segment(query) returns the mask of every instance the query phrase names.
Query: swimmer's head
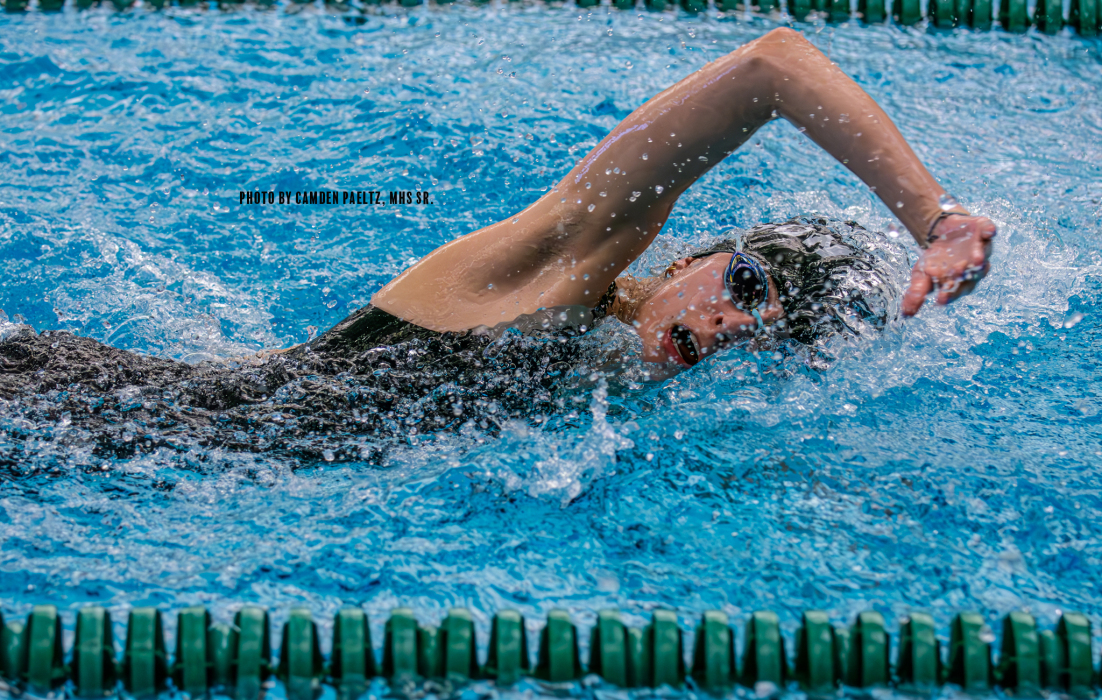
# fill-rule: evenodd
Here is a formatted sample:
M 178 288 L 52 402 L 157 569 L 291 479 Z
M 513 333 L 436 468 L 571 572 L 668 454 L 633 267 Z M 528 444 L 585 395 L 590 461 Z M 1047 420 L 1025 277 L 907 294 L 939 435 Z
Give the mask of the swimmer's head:
M 747 338 L 784 316 L 774 283 L 764 262 L 752 255 L 738 250 L 736 241 L 728 240 L 711 247 L 694 252 L 670 264 L 663 277 L 654 279 L 641 287 L 641 298 L 625 306 L 624 313 L 616 314 L 634 327 L 642 339 L 644 359 L 651 362 L 670 363 L 689 367 L 741 338 Z

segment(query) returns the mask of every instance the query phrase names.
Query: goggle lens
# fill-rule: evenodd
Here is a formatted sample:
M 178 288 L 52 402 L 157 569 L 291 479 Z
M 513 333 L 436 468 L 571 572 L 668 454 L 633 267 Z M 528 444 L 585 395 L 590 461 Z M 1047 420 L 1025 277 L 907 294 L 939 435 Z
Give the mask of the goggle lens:
M 735 252 L 724 273 L 724 284 L 730 295 L 732 300 L 736 305 L 741 304 L 747 309 L 753 309 L 764 303 L 768 295 L 768 278 L 762 265 L 755 259 L 741 252 Z

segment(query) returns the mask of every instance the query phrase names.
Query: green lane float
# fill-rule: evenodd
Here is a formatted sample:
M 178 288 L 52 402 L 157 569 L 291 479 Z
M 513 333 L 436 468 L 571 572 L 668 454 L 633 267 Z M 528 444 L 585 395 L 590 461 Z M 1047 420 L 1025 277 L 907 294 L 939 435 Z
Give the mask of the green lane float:
M 161 612 L 154 608 L 144 607 L 132 610 L 128 618 L 126 642 L 124 652 L 119 671 L 123 686 L 131 696 L 142 698 L 153 696 L 167 689 L 168 671 L 168 659 L 165 647 Z
M 778 616 L 770 611 L 753 612 L 746 621 L 740 638 L 726 612 L 706 611 L 692 624 L 671 609 L 656 609 L 643 627 L 628 626 L 617 610 L 600 610 L 589 634 L 589 666 L 582 665 L 579 629 L 566 610 L 552 610 L 539 632 L 532 666 L 525 617 L 506 609 L 493 616 L 483 665 L 474 615 L 463 607 L 450 610 L 438 626 L 422 624 L 408 607 L 393 610 L 383 628 L 381 662 L 377 661 L 368 615 L 357 607 L 343 607 L 333 616 L 331 654 L 324 656 L 317 623 L 307 608 L 292 609 L 281 627 L 281 642 L 273 657 L 269 611 L 251 604 L 238 610 L 232 626 L 214 622 L 205 607 L 189 607 L 175 614 L 175 648 L 171 659 L 165 644 L 164 613 L 148 606 L 129 611 L 120 656 L 111 615 L 101 606 L 87 606 L 77 611 L 71 648 L 65 651 L 62 620 L 56 606 L 34 606 L 24 623 L 0 616 L 0 675 L 10 688 L 39 695 L 62 692 L 76 698 L 130 697 L 149 698 L 173 690 L 194 696 L 217 692 L 232 694 L 236 700 L 257 700 L 275 681 L 282 683 L 288 700 L 317 700 L 327 684 L 344 700 L 360 697 L 378 676 L 401 687 L 432 678 L 457 686 L 480 679 L 505 687 L 529 676 L 557 685 L 596 675 L 610 685 L 627 688 L 691 687 L 721 695 L 739 684 L 760 693 L 797 686 L 811 697 L 837 694 L 842 687 L 861 691 L 894 686 L 904 693 L 927 694 L 948 683 L 970 694 L 986 694 L 997 688 L 1016 697 L 1038 697 L 1053 690 L 1077 699 L 1098 698 L 1098 674 L 1093 662 L 1091 621 L 1080 613 L 1063 613 L 1053 630 L 1040 630 L 1033 615 L 1015 611 L 1002 618 L 998 647 L 995 634 L 981 614 L 963 611 L 951 620 L 945 659 L 930 615 L 916 612 L 900 621 L 894 665 L 889 627 L 878 611 L 861 612 L 849 627 L 834 624 L 824 611 L 804 611 L 796 629 L 791 668 Z M 692 638 L 691 659 L 685 641 Z
M 62 637 L 62 625 L 56 607 L 47 605 L 33 607 L 22 633 L 22 638 L 20 646 L 21 658 L 19 665 L 22 680 L 33 693 L 45 694 L 64 684 L 67 676 L 67 670 L 64 663 L 64 655 Z
M 1097 36 L 1102 27 L 1102 0 L 1072 0 L 1070 18 L 1069 23 L 1083 36 Z
M 901 626 L 896 669 L 901 689 L 919 693 L 927 693 L 938 685 L 943 674 L 940 645 L 935 635 L 934 623 L 932 617 L 924 613 L 912 613 Z
M 970 27 L 977 30 L 990 30 L 998 21 L 1003 30 L 1021 34 L 1033 26 L 1047 34 L 1056 34 L 1067 25 L 1082 37 L 1096 37 L 1102 30 L 1102 0 L 1071 0 L 1069 15 L 1065 19 L 1062 0 L 1036 0 L 1034 11 L 1030 13 L 1028 0 L 1003 0 L 995 4 L 994 0 L 928 0 L 926 13 L 921 0 L 892 0 L 892 21 L 903 26 L 914 26 L 927 20 L 936 28 Z M 856 15 L 851 15 L 850 0 L 787 0 L 787 13 L 800 22 L 812 16 L 822 18 L 831 23 L 845 23 L 855 17 L 866 24 L 881 24 L 887 20 L 887 0 L 857 0 Z M 723 13 L 741 14 L 747 10 L 766 15 L 783 10 L 779 0 L 660 0 L 644 0 L 643 5 L 649 11 L 662 12 L 677 8 L 694 14 L 707 11 L 711 6 Z M 101 0 L 33 0 L 40 12 L 58 12 L 70 1 L 77 10 L 86 10 L 101 4 Z M 361 0 L 364 7 L 394 4 L 408 8 L 423 6 L 430 0 Z M 32 6 L 31 0 L 0 0 L 0 4 L 8 12 L 25 12 Z M 638 0 L 610 0 L 611 6 L 619 10 L 636 10 Z M 142 0 L 144 7 L 160 11 L 173 4 L 172 0 Z M 574 0 L 577 8 L 593 11 L 601 6 L 600 0 Z M 121 12 L 131 10 L 136 0 L 111 0 L 111 5 Z M 222 7 L 243 4 L 247 0 L 219 0 L 211 5 Z M 174 0 L 177 6 L 195 6 L 199 0 Z M 343 0 L 325 0 L 326 4 L 339 6 L 352 11 Z M 271 7 L 275 0 L 254 0 L 259 7 Z M 295 7 L 312 0 L 289 0 L 288 7 Z M 431 0 L 436 6 L 450 4 L 456 0 Z M 470 0 L 476 5 L 486 4 L 489 0 Z M 560 6 L 559 0 L 545 0 Z
M 501 685 L 511 685 L 530 672 L 529 655 L 524 618 L 517 611 L 507 610 L 497 613 L 494 617 L 491 624 L 490 642 L 484 674 L 488 678 L 496 680 Z

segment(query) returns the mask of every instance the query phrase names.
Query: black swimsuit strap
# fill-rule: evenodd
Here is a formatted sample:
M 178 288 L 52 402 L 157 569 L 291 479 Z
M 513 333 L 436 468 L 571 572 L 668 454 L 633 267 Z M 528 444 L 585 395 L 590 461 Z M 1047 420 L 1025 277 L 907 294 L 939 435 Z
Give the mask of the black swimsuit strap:
M 616 298 L 617 290 L 616 282 L 613 281 L 602 296 L 598 301 L 592 312 L 594 322 L 606 317 L 608 314 L 612 304 Z

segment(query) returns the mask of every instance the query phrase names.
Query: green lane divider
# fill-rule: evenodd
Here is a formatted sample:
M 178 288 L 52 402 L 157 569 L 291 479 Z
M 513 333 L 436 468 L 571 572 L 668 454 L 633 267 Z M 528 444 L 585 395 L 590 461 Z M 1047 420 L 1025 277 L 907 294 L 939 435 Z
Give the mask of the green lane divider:
M 1030 16 L 1027 0 L 1006 0 L 995 6 L 992 0 L 928 0 L 929 19 L 936 28 L 969 27 L 979 30 L 991 29 L 996 18 L 1007 31 L 1021 33 L 1033 25 L 1046 34 L 1057 34 L 1066 24 L 1085 37 L 1097 36 L 1102 30 L 1102 0 L 1071 0 L 1070 14 L 1065 22 L 1061 0 L 1036 0 L 1035 12 Z M 812 12 L 822 13 L 832 24 L 851 20 L 849 0 L 787 0 L 787 11 L 798 21 L 805 21 Z M 928 18 L 923 13 L 921 0 L 892 0 L 892 16 L 896 24 L 913 26 Z M 745 9 L 765 14 L 780 10 L 780 0 L 714 0 L 716 8 L 724 12 L 739 12 Z M 647 10 L 662 12 L 679 6 L 691 14 L 708 10 L 708 0 L 642 0 Z M 857 16 L 867 24 L 883 23 L 887 16 L 884 0 L 857 0 Z M 101 4 L 100 0 L 34 0 L 41 12 L 61 11 L 69 1 L 79 10 L 86 10 Z M 409 8 L 425 5 L 429 0 L 362 0 L 362 4 L 370 6 L 393 4 Z M 6 12 L 24 12 L 31 6 L 31 0 L 0 0 Z M 612 6 L 621 10 L 634 11 L 637 0 L 611 0 Z M 172 4 L 172 0 L 143 0 L 143 4 L 155 10 L 161 10 Z M 110 4 L 121 12 L 133 7 L 135 0 L 110 0 Z M 222 8 L 239 6 L 247 0 L 218 0 L 211 4 Z M 600 0 L 574 0 L 578 8 L 592 9 L 600 6 Z M 176 6 L 187 7 L 198 5 L 200 0 L 175 0 Z M 345 0 L 324 0 L 327 5 L 347 7 Z M 275 0 L 254 0 L 259 7 L 270 7 Z M 456 0 L 431 0 L 435 5 L 448 5 Z M 314 0 L 291 0 L 292 8 Z M 477 5 L 485 5 L 490 0 L 472 0 Z M 550 4 L 561 5 L 560 0 L 545 0 Z M 1001 11 L 995 18 L 995 7 Z
M 361 697 L 366 690 L 371 678 L 377 675 L 376 663 L 367 615 L 359 608 L 345 607 L 338 611 L 334 619 L 332 653 L 330 658 L 329 681 L 338 691 L 339 696 L 351 700 Z
M 1031 24 L 1031 19 L 1028 12 L 1027 0 L 1003 0 L 1001 5 L 1002 9 L 1002 13 L 1000 19 L 1003 28 L 1010 32 L 1019 33 L 1025 32 Z
M 884 621 L 879 612 L 870 611 L 859 614 L 850 631 L 850 645 L 845 677 L 845 685 L 857 688 L 887 687 L 890 683 L 889 639 L 884 627 Z
M 692 675 L 696 683 L 708 692 L 721 692 L 731 687 L 735 679 L 737 668 L 735 664 L 734 641 L 727 615 L 719 611 L 706 611 L 695 631 Z M 589 671 L 594 672 L 592 662 Z
M 929 4 L 929 8 L 934 25 L 939 28 L 953 28 L 956 24 L 956 15 L 955 0 L 930 0 Z
M 535 674 L 537 678 L 553 682 L 562 682 L 571 681 L 581 677 L 582 668 L 579 659 L 579 651 L 576 627 L 571 620 L 568 612 L 564 610 L 552 610 L 549 614 L 547 623 L 541 632 L 539 650 L 539 659 Z
M 77 617 L 75 637 L 70 668 L 70 673 L 76 697 L 91 698 L 113 695 L 117 681 L 111 619 L 109 613 L 101 607 L 93 606 L 80 610 Z
M 194 697 L 205 695 L 208 691 L 211 660 L 211 656 L 208 650 L 208 631 L 211 626 L 211 619 L 207 609 L 200 607 L 190 607 L 177 614 L 175 665 L 172 668 L 172 678 L 176 688 Z
M 418 673 L 418 663 L 420 640 L 418 625 L 411 609 L 400 608 L 392 611 L 384 630 L 383 667 L 382 675 L 393 683 L 408 681 L 416 677 Z
M 1034 697 L 1040 695 L 1041 681 L 1041 657 L 1035 621 L 1031 615 L 1021 612 L 1013 612 L 1004 619 L 1001 651 L 996 673 L 1000 686 L 1013 691 L 1017 697 Z
M 317 628 L 309 610 L 304 608 L 296 608 L 291 610 L 289 618 L 283 627 L 283 633 L 277 676 L 284 684 L 288 700 L 314 700 L 322 691 L 321 681 L 324 674 L 325 662 L 320 649 Z
M 978 612 L 964 612 L 954 617 L 951 624 L 950 637 L 948 682 L 956 685 L 968 692 L 984 693 L 988 691 L 992 684 L 991 650 L 988 639 L 995 638 Z
M 67 676 L 64 661 L 61 621 L 56 607 L 51 605 L 34 606 L 28 618 L 22 634 L 20 668 L 21 678 L 32 692 L 38 694 L 45 694 L 64 684 Z
M 123 651 L 119 671 L 123 687 L 135 698 L 150 698 L 162 691 L 168 689 L 169 671 L 169 656 L 164 647 L 164 625 L 161 619 L 161 612 L 153 607 L 136 607 L 127 618 L 127 646 Z
M 2 615 L 0 615 L 0 676 L 6 679 L 19 680 L 24 674 L 24 670 L 21 664 L 23 659 L 22 648 L 24 627 L 22 623 L 15 621 L 4 623 Z
M 830 693 L 835 689 L 838 678 L 836 671 L 835 631 L 827 615 L 820 611 L 807 611 L 802 615 L 801 624 L 796 633 L 796 657 L 794 674 L 802 689 L 812 695 L 824 695 Z
M 409 608 L 394 609 L 386 623 L 381 664 L 377 664 L 367 615 L 359 608 L 344 607 L 334 616 L 332 652 L 327 659 L 322 653 L 317 623 L 306 608 L 292 609 L 283 625 L 277 665 L 273 666 L 269 612 L 251 605 L 237 611 L 233 625 L 214 623 L 205 607 L 191 607 L 176 613 L 174 659 L 168 657 L 162 613 L 154 608 L 135 608 L 128 614 L 124 649 L 117 657 L 110 613 L 96 605 L 78 610 L 67 667 L 62 622 L 55 606 L 35 606 L 24 624 L 0 618 L 0 675 L 12 692 L 91 698 L 115 696 L 123 690 L 127 698 L 151 698 L 173 690 L 195 697 L 216 693 L 232 695 L 235 700 L 259 700 L 273 675 L 282 683 L 288 700 L 317 700 L 328 683 L 342 700 L 360 698 L 377 676 L 405 686 L 419 679 L 439 679 L 458 686 L 475 679 L 490 679 L 503 688 L 529 675 L 553 683 L 573 682 L 590 673 L 618 687 L 682 688 L 690 677 L 692 686 L 708 693 L 725 693 L 740 684 L 758 695 L 798 687 L 812 697 L 836 697 L 841 686 L 861 691 L 894 686 L 904 693 L 926 696 L 947 682 L 972 695 L 988 694 L 995 688 L 1021 699 L 1054 692 L 1076 699 L 1099 698 L 1090 619 L 1073 611 L 1062 615 L 1053 630 L 1039 630 L 1033 616 L 1015 611 L 1002 618 L 996 663 L 992 662 L 996 636 L 979 613 L 963 611 L 950 621 L 948 653 L 943 661 L 932 617 L 916 612 L 901 621 L 894 667 L 890 656 L 891 638 L 884 618 L 876 611 L 861 612 L 849 626 L 836 626 L 821 610 L 804 612 L 795 634 L 794 664 L 791 673 L 777 614 L 767 611 L 754 612 L 745 623 L 740 669 L 736 634 L 726 613 L 706 610 L 694 624 L 692 661 L 686 656 L 684 621 L 674 610 L 657 609 L 644 627 L 627 627 L 617 610 L 600 611 L 590 635 L 590 664 L 583 668 L 579 652 L 579 631 L 566 610 L 552 610 L 540 632 L 536 667 L 531 667 L 525 619 L 515 610 L 503 610 L 492 618 L 485 666 L 480 665 L 477 632 L 472 613 L 460 607 L 449 611 L 438 627 L 419 623 Z
M 971 15 L 971 25 L 974 29 L 983 30 L 989 30 L 993 25 L 993 4 L 992 0 L 973 0 L 973 5 Z
M 1037 0 L 1034 17 L 1038 28 L 1043 32 L 1047 34 L 1055 34 L 1064 26 L 1063 15 L 1063 8 L 1061 0 Z
M 839 23 L 847 21 L 850 17 L 851 12 L 849 0 L 830 0 L 829 13 L 829 22 Z
M 743 659 L 742 686 L 753 688 L 760 683 L 767 683 L 782 689 L 788 677 L 787 660 L 783 638 L 780 631 L 779 618 L 775 613 L 768 611 L 759 611 L 752 614 L 746 625 L 744 654 Z
M 496 614 L 492 620 L 489 650 L 484 674 L 489 678 L 495 679 L 500 685 L 511 685 L 530 672 L 529 654 L 524 619 L 517 611 L 505 610 Z M 600 626 L 594 628 L 595 635 Z
M 449 680 L 462 681 L 478 678 L 480 674 L 477 653 L 474 624 L 470 612 L 461 608 L 455 608 L 450 611 L 441 624 L 438 632 L 437 643 L 439 675 Z
M 234 629 L 227 624 L 212 624 L 208 630 L 207 643 L 209 658 L 209 680 L 211 688 L 229 692 L 234 684 Z
M 811 0 L 788 0 L 788 11 L 797 21 L 804 21 L 808 15 L 814 8 Z
M 670 610 L 657 610 L 653 612 L 652 620 L 644 630 L 644 642 L 648 648 L 648 657 L 651 662 L 650 668 L 651 674 L 643 679 L 642 685 L 650 687 L 670 686 L 677 689 L 685 682 L 685 668 L 682 635 L 675 612 Z
M 1069 23 L 1083 36 L 1096 36 L 1102 28 L 1102 0 L 1072 0 L 1070 18 Z
M 251 698 L 258 697 L 271 672 L 271 650 L 269 617 L 266 609 L 255 606 L 246 606 L 236 613 L 230 639 L 232 687 L 237 698 Z
M 898 683 L 902 689 L 924 694 L 939 685 L 942 674 L 940 645 L 935 636 L 934 623 L 932 617 L 924 613 L 912 613 L 901 626 L 897 666 Z
M 154 696 L 167 689 L 168 663 L 164 640 L 162 616 L 156 608 L 143 607 L 132 610 L 128 617 L 126 644 L 120 668 L 120 674 L 124 688 L 135 698 L 145 698 Z
M 858 13 L 864 21 L 869 24 L 876 24 L 883 23 L 886 18 L 885 4 L 884 0 L 858 0 Z
M 1092 636 L 1091 623 L 1084 615 L 1076 613 L 1064 613 L 1059 620 L 1055 631 L 1056 643 L 1056 664 L 1053 672 L 1057 687 L 1077 698 L 1091 697 L 1095 677 L 1093 665 L 1093 654 L 1091 646 Z
M 922 21 L 923 17 L 920 0 L 892 0 L 894 22 L 908 26 L 912 26 Z
M 438 635 L 438 628 L 431 625 L 425 625 L 418 628 L 418 648 L 417 667 L 419 676 L 425 678 L 435 678 L 442 676 L 442 666 L 437 649 Z

